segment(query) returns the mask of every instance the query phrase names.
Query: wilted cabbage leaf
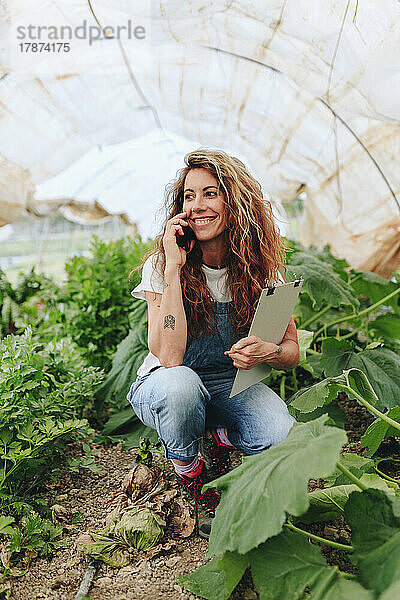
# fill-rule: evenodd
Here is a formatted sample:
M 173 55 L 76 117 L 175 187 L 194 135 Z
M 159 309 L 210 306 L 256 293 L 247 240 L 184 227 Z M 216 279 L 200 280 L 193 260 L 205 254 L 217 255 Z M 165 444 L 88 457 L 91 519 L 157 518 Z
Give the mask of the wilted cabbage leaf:
M 123 551 L 130 548 L 145 551 L 156 545 L 164 534 L 165 521 L 152 510 L 145 508 L 126 512 L 116 518 L 102 531 L 90 532 L 94 541 L 88 544 L 84 544 L 86 553 L 96 559 L 101 560 L 110 566 L 118 568 L 129 564 L 129 558 Z
M 97 560 L 100 560 L 114 568 L 120 568 L 129 564 L 130 560 L 128 555 L 123 552 L 118 541 L 107 535 L 101 532 L 92 532 L 91 535 L 93 542 L 82 544 L 87 555 Z
M 149 509 L 142 509 L 138 511 L 131 511 L 123 513 L 117 520 L 109 525 L 109 529 L 115 537 L 123 542 L 129 547 L 133 547 L 139 550 L 147 550 L 158 543 L 164 532 L 165 521 L 154 512 Z

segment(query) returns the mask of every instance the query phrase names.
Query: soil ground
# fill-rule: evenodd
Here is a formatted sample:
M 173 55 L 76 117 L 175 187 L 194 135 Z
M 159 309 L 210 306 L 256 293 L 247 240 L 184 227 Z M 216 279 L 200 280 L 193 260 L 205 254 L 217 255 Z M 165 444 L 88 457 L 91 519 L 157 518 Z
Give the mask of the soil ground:
M 132 463 L 134 451 L 122 451 L 120 444 L 99 449 L 96 461 L 102 469 L 101 473 L 84 472 L 72 475 L 57 494 L 57 503 L 74 513 L 81 513 L 83 519 L 77 527 L 65 533 L 71 542 L 70 548 L 57 551 L 51 558 L 34 560 L 28 574 L 12 581 L 11 600 L 73 600 L 88 566 L 89 561 L 75 543 L 78 537 L 89 530 L 101 529 L 104 525 L 105 513 L 104 502 L 121 484 Z M 96 573 L 89 595 L 91 600 L 194 600 L 198 597 L 182 589 L 176 582 L 177 575 L 190 573 L 206 562 L 207 542 L 193 535 L 185 540 L 178 540 L 176 547 L 151 559 L 144 553 L 134 552 L 130 566 L 115 569 L 101 563 Z M 356 403 L 341 394 L 339 404 L 348 417 L 347 430 L 349 441 L 348 451 L 364 454 L 360 444 L 360 436 L 372 420 L 371 416 Z M 350 529 L 341 518 L 330 523 L 316 524 L 309 529 L 322 536 L 346 544 L 350 543 Z M 258 594 L 254 591 L 250 575 L 247 573 L 229 600 L 257 600 Z M 329 563 L 338 565 L 341 570 L 354 572 L 354 568 L 343 552 L 325 547 L 322 552 Z M 382 444 L 382 455 L 400 459 L 398 439 Z M 383 463 L 388 474 L 398 476 L 397 463 Z M 310 490 L 324 485 L 322 480 L 310 480 Z

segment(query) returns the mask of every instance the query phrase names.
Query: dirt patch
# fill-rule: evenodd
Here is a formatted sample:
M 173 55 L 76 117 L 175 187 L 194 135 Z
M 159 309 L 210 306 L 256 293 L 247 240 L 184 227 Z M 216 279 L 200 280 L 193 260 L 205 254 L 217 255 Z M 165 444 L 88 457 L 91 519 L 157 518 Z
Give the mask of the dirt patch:
M 85 472 L 68 477 L 66 484 L 57 495 L 56 503 L 75 513 L 82 513 L 82 522 L 74 529 L 66 532 L 66 537 L 72 542 L 68 549 L 58 551 L 51 557 L 44 559 L 36 559 L 26 575 L 12 581 L 12 600 L 73 600 L 90 561 L 76 545 L 75 540 L 85 532 L 103 528 L 106 514 L 104 503 L 119 486 L 132 464 L 134 451 L 123 451 L 118 444 L 108 448 L 99 448 L 96 463 L 103 468 L 100 473 Z M 177 540 L 176 546 L 163 555 L 149 559 L 145 553 L 133 551 L 131 565 L 116 570 L 103 563 L 99 566 L 89 593 L 91 600 L 142 600 L 146 599 L 181 600 L 193 600 L 197 597 L 182 589 L 176 582 L 177 575 L 190 573 L 206 562 L 207 542 L 194 534 L 189 539 Z M 247 573 L 238 588 L 232 596 L 232 600 L 256 600 L 257 596 L 252 590 L 251 576 Z M 167 469 L 171 469 L 170 462 L 157 453 L 154 459 Z M 240 462 L 236 456 L 235 464 Z
M 99 448 L 97 463 L 103 468 L 101 473 L 83 472 L 66 478 L 64 487 L 59 491 L 56 502 L 72 512 L 82 514 L 82 523 L 65 534 L 72 542 L 68 549 L 59 551 L 47 559 L 36 559 L 26 575 L 12 582 L 12 600 L 73 600 L 87 568 L 89 561 L 74 543 L 79 536 L 89 530 L 102 529 L 106 513 L 104 502 L 121 484 L 133 461 L 134 451 L 123 451 L 119 445 L 108 448 Z M 132 552 L 132 564 L 117 570 L 101 563 L 89 594 L 92 600 L 155 600 L 161 598 L 165 600 L 193 600 L 197 597 L 177 586 L 176 579 L 178 575 L 192 572 L 205 563 L 208 543 L 193 534 L 189 539 L 178 540 L 176 546 L 164 554 L 150 559 L 144 553 Z M 337 401 L 347 416 L 346 429 L 349 441 L 346 450 L 364 455 L 366 450 L 361 448 L 360 436 L 374 419 L 367 411 L 342 393 Z M 350 543 L 350 529 L 341 517 L 329 523 L 317 523 L 304 527 L 320 536 L 346 544 Z M 354 573 L 355 569 L 345 552 L 324 546 L 320 550 L 329 564 L 338 565 L 341 570 Z M 230 600 L 257 600 L 258 595 L 253 588 L 251 574 L 247 571 Z M 400 459 L 398 438 L 392 438 L 383 443 L 379 451 L 381 457 Z M 388 461 L 382 464 L 382 470 L 394 477 L 399 476 L 400 463 Z M 323 479 L 309 481 L 309 491 L 323 487 Z M 158 453 L 155 459 L 167 469 L 172 469 L 169 462 Z M 236 467 L 240 463 L 240 454 L 235 452 L 233 462 Z

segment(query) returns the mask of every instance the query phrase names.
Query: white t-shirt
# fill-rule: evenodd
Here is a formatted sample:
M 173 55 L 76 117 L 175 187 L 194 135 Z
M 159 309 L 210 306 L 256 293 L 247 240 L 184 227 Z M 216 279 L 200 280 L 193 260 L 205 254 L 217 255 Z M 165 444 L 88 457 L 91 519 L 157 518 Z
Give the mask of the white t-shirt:
M 152 254 L 146 261 L 142 270 L 142 281 L 132 290 L 131 295 L 136 298 L 146 300 L 145 291 L 153 292 L 162 294 L 164 290 L 165 286 L 164 278 L 161 272 L 155 267 L 156 259 L 156 254 Z M 226 267 L 221 269 L 213 269 L 203 264 L 202 267 L 206 277 L 206 281 L 212 297 L 215 301 L 222 302 L 231 301 L 231 297 L 226 287 Z M 159 359 L 149 351 L 144 361 L 137 371 L 138 376 L 142 375 L 146 373 L 156 366 L 161 366 Z

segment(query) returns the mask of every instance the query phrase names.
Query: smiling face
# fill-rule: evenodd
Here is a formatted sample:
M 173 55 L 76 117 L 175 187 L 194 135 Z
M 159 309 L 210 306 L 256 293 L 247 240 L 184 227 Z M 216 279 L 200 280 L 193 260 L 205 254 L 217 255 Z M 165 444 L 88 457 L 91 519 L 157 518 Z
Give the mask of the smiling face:
M 228 220 L 227 208 L 224 202 L 224 195 L 220 188 L 219 182 L 207 169 L 201 168 L 195 168 L 190 170 L 185 179 L 184 188 L 184 194 L 183 211 L 187 211 L 187 216 L 189 225 L 193 230 L 199 243 L 217 239 L 220 235 L 222 241 L 222 235 L 226 228 Z

